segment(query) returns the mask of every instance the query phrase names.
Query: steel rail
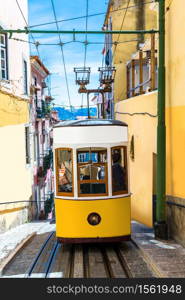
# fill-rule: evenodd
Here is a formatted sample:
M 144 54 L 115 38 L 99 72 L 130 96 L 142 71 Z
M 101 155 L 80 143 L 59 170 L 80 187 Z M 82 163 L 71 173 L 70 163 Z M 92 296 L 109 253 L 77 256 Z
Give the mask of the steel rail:
M 45 268 L 45 278 L 47 278 L 49 273 L 52 266 L 52 264 L 56 255 L 58 247 L 61 245 L 56 241 L 57 242 L 55 242 L 50 254 L 47 264 Z
M 53 231 L 46 240 L 40 249 L 36 257 L 30 267 L 25 276 L 25 277 L 29 278 L 27 277 L 30 277 L 33 271 L 33 270 L 35 267 L 38 261 L 46 246 L 52 237 L 54 233 L 54 231 Z

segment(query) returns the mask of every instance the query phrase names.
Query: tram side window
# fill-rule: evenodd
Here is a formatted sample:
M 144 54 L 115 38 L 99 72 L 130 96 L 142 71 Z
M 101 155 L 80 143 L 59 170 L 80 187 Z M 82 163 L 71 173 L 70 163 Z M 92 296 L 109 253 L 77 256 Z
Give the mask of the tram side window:
M 127 158 L 126 147 L 122 147 L 124 146 L 120 147 L 116 147 L 112 148 L 111 152 L 112 160 L 112 189 L 113 195 L 123 194 L 128 192 L 127 170 Z
M 104 148 L 87 148 L 81 149 L 83 148 L 79 149 L 78 149 L 77 153 L 78 173 L 78 190 L 79 196 L 98 195 L 106 195 L 107 193 L 107 150 Z
M 73 172 L 72 153 L 72 149 L 57 149 L 56 152 L 56 169 L 57 175 L 56 173 L 57 183 L 57 190 L 58 194 L 66 195 L 71 196 L 73 193 Z

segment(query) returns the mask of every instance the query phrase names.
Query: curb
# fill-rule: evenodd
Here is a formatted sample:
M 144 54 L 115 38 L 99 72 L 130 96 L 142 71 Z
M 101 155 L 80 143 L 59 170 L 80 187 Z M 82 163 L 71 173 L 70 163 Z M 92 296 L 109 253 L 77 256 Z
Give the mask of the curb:
M 166 278 L 165 274 L 162 272 L 161 271 L 157 266 L 155 262 L 151 257 L 151 256 L 147 254 L 145 250 L 140 246 L 136 239 L 132 237 L 132 240 L 133 242 L 142 254 L 143 257 L 147 263 L 151 268 L 154 273 L 155 273 L 158 278 Z
M 0 265 L 0 277 L 2 277 L 3 273 L 3 272 L 5 268 L 18 253 L 21 248 L 25 247 L 27 243 L 31 241 L 31 240 L 36 234 L 36 232 L 33 232 L 33 233 L 29 235 L 18 244 L 8 255 L 3 261 Z

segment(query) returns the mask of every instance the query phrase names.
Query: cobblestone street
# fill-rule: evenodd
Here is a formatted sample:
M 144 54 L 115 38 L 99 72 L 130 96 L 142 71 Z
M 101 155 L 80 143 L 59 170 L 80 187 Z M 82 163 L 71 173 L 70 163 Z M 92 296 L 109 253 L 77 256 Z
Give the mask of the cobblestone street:
M 27 223 L 16 227 L 2 234 L 0 234 L 0 264 L 3 260 L 3 259 L 7 257 L 16 247 L 19 244 L 29 235 L 35 232 L 38 236 L 39 235 L 50 232 L 54 230 L 55 230 L 55 224 L 50 224 L 49 221 L 44 221 L 46 222 L 40 221 L 37 222 Z

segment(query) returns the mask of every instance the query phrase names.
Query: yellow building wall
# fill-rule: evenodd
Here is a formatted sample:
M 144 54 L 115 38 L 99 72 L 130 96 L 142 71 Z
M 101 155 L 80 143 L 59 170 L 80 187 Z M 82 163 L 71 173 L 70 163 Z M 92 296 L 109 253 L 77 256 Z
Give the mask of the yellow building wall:
M 185 194 L 184 181 L 185 159 L 184 155 L 185 145 L 185 102 L 184 98 L 185 58 L 184 50 L 185 42 L 185 36 L 182 34 L 185 30 L 184 0 L 172 1 L 166 0 L 166 7 L 170 6 L 166 13 L 166 72 L 166 131 L 167 135 L 166 164 L 166 194 L 179 203 L 184 204 Z M 153 153 L 156 153 L 157 137 L 157 118 L 151 118 L 147 116 L 142 116 L 138 115 L 132 116 L 116 114 L 116 118 L 128 123 L 129 133 L 129 142 L 133 133 L 135 140 L 135 161 L 130 161 L 130 175 L 132 198 L 132 218 L 152 227 L 152 195 L 154 187 L 154 182 Z M 157 107 L 157 92 L 155 92 L 122 101 L 116 105 L 116 111 L 127 112 L 149 112 L 156 115 Z M 168 212 L 174 237 L 181 241 L 185 239 L 184 233 L 185 231 L 184 213 L 174 206 Z
M 18 124 L 27 123 L 29 119 L 29 115 L 28 102 L 22 99 L 4 92 L 0 91 L 0 127 L 3 126 Z
M 28 103 L 13 96 L 7 95 L 6 93 L 0 92 L 0 163 L 0 203 L 4 203 L 8 202 L 30 200 L 31 194 L 31 175 L 30 168 L 26 166 L 25 127 L 25 123 L 29 122 L 29 118 Z M 10 228 L 28 221 L 28 203 L 22 202 L 24 203 L 4 204 L 0 205 L 0 233 Z
M 130 0 L 129 7 L 135 6 L 128 9 L 126 14 L 125 14 L 128 1 L 122 0 L 115 0 L 111 6 L 108 16 L 112 18 L 112 30 L 125 30 L 146 29 L 157 28 L 157 14 L 155 10 L 151 10 L 150 7 L 151 3 L 143 6 L 142 8 L 143 12 L 143 18 L 141 18 L 140 10 L 136 5 L 140 2 L 137 0 Z M 131 55 L 137 51 L 138 42 L 142 42 L 141 36 L 135 35 L 113 35 L 113 42 L 122 42 L 116 48 L 114 45 L 112 49 L 114 66 L 116 67 L 116 72 L 114 86 L 114 98 L 115 102 L 122 100 L 127 98 L 127 91 L 126 68 L 126 63 L 131 59 Z M 130 41 L 131 42 L 122 43 L 126 41 Z M 148 37 L 146 34 L 144 38 Z
M 129 159 L 130 178 L 131 200 L 131 213 L 132 219 L 152 227 L 153 225 L 153 206 L 152 199 L 155 182 L 154 183 L 153 173 L 155 173 L 155 167 L 153 163 L 153 153 L 156 154 L 156 133 L 157 119 L 158 118 L 140 114 L 141 113 L 147 112 L 156 117 L 157 111 L 157 92 L 152 92 L 147 94 L 124 100 L 116 104 L 115 111 L 129 114 L 136 113 L 138 114 L 132 116 L 125 114 L 120 114 L 116 113 L 116 119 L 126 122 L 128 124 L 129 140 L 129 152 L 132 135 L 134 136 L 134 160 Z
M 167 121 L 167 195 L 171 195 L 177 197 L 185 198 L 184 174 L 185 166 L 185 158 L 184 154 L 185 150 L 185 99 L 184 95 L 185 87 L 185 37 L 183 33 L 185 32 L 185 21 L 184 0 L 178 0 L 171 3 L 170 8 L 166 14 L 166 95 L 166 103 L 167 107 L 166 111 Z M 167 7 L 170 2 L 167 0 Z

